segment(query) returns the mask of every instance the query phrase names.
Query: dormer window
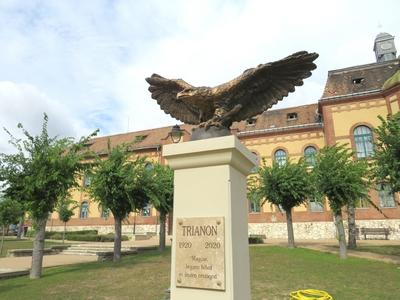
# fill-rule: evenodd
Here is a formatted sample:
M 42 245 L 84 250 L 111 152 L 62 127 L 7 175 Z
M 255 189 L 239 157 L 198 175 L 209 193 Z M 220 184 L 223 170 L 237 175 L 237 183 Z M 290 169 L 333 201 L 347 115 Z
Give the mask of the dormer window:
M 255 126 L 256 122 L 256 118 L 250 118 L 246 120 L 246 126 Z
M 287 119 L 288 121 L 297 120 L 297 118 L 298 116 L 296 112 L 292 112 L 294 113 L 288 113 L 287 115 Z
M 139 143 L 143 141 L 147 136 L 148 135 L 137 135 L 139 136 L 135 136 L 134 141 L 134 143 Z
M 352 79 L 352 83 L 355 85 L 363 83 L 365 80 L 365 78 L 363 78 L 359 77 L 361 78 L 356 78 Z

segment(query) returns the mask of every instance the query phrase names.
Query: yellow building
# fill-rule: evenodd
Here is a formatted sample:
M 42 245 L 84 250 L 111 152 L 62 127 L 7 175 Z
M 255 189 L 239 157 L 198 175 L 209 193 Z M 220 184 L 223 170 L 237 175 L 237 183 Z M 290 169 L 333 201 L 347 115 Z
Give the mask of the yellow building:
M 254 153 L 270 162 L 274 160 L 283 161 L 290 159 L 296 160 L 304 156 L 312 163 L 314 154 L 326 145 L 341 144 L 345 143 L 351 146 L 359 159 L 373 155 L 373 128 L 381 124 L 377 116 L 385 116 L 400 111 L 400 61 L 397 57 L 392 35 L 380 33 L 375 40 L 374 46 L 377 62 L 369 64 L 329 71 L 327 80 L 322 96 L 316 104 L 267 111 L 255 118 L 232 125 L 232 132 Z M 384 227 L 390 229 L 389 239 L 400 239 L 400 220 L 399 195 L 390 194 L 388 190 L 370 190 L 371 199 L 384 213 L 386 217 L 365 202 L 360 202 L 356 211 L 356 222 L 358 227 Z M 166 127 L 142 131 L 97 138 L 92 139 L 89 148 L 104 156 L 108 137 L 114 145 L 125 142 L 138 141 L 133 150 L 136 155 L 145 155 L 155 162 L 166 163 L 161 154 L 163 145 L 172 142 L 167 138 L 171 127 Z M 335 238 L 335 231 L 333 217 L 327 204 L 321 205 L 315 201 L 294 209 L 293 217 L 295 238 Z M 264 234 L 268 238 L 286 238 L 287 234 L 285 214 L 267 204 L 261 207 L 249 202 L 249 234 Z M 113 232 L 113 217 L 100 211 L 95 203 L 82 191 L 74 191 L 73 196 L 81 205 L 68 225 L 69 230 L 97 229 L 101 232 Z M 123 234 L 159 231 L 157 212 L 151 207 L 138 214 L 131 214 L 123 227 Z M 62 230 L 62 225 L 54 213 L 48 224 L 48 230 Z M 192 126 L 182 125 L 186 132 L 182 141 L 189 141 Z M 91 183 L 83 178 L 82 185 Z

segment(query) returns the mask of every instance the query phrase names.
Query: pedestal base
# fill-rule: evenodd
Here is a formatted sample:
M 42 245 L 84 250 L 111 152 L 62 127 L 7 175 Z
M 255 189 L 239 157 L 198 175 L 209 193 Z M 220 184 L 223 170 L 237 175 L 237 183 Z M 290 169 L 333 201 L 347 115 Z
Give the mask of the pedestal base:
M 171 300 L 250 300 L 250 276 L 248 242 L 246 184 L 246 176 L 256 163 L 256 156 L 243 146 L 235 136 L 216 138 L 165 146 L 163 155 L 168 160 L 168 164 L 175 170 L 174 211 L 173 238 L 171 272 Z M 205 277 L 210 281 L 205 283 Z
M 193 130 L 191 137 L 191 141 L 207 139 L 226 136 L 232 135 L 229 129 L 225 127 L 218 127 L 212 126 L 206 130 L 205 128 L 197 128 Z

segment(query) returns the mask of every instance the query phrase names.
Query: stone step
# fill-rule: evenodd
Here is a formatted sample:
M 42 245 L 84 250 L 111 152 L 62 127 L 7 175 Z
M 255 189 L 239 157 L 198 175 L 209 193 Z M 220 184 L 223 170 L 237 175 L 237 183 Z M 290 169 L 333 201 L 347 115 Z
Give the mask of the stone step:
M 68 250 L 64 250 L 61 254 L 70 255 L 74 255 L 91 256 L 97 256 L 97 253 L 93 252 L 95 253 L 83 252 L 77 252 Z
M 85 250 L 98 251 L 113 251 L 114 249 L 114 247 L 71 247 L 66 250 L 74 250 L 81 251 Z M 127 251 L 137 249 L 134 247 L 122 247 L 121 250 L 123 251 Z
M 63 254 L 70 255 L 97 256 L 101 257 L 112 256 L 113 252 L 113 250 L 111 251 L 103 251 L 81 250 L 80 251 L 76 250 L 65 250 L 61 253 Z M 138 252 L 137 249 L 133 249 L 131 250 L 123 250 L 121 251 L 121 255 L 133 254 Z
M 99 255 L 97 256 L 109 255 L 113 253 L 114 251 L 113 245 L 106 245 L 86 244 L 81 244 L 77 245 L 73 245 L 71 246 L 67 249 L 63 251 L 62 250 L 62 254 L 87 255 Z M 124 254 L 128 254 L 135 253 L 137 252 L 137 248 L 133 247 L 121 247 L 121 253 Z
M 112 249 L 103 249 L 99 250 L 85 249 L 67 249 L 69 250 L 64 250 L 62 253 L 97 253 L 110 252 L 114 252 L 114 250 Z M 122 249 L 121 252 L 126 252 L 135 251 L 138 249 L 133 249 L 125 250 L 127 249 Z
M 114 243 L 106 244 L 102 244 L 98 243 L 100 244 L 73 244 L 69 247 L 82 247 L 89 248 L 93 247 L 98 248 L 110 248 L 114 247 Z M 133 246 L 121 246 L 124 248 L 130 248 Z

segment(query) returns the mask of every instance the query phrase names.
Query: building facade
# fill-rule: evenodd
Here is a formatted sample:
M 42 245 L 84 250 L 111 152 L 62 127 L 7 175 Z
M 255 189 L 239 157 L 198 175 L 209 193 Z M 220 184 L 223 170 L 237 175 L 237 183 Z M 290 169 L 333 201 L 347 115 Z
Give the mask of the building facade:
M 304 156 L 311 166 L 315 155 L 324 145 L 348 144 L 353 150 L 357 159 L 366 159 L 373 154 L 374 128 L 380 125 L 379 116 L 385 117 L 400 111 L 400 59 L 396 57 L 396 51 L 393 36 L 382 32 L 375 40 L 374 49 L 377 61 L 374 63 L 329 71 L 322 97 L 314 104 L 275 110 L 269 110 L 254 118 L 234 124 L 231 131 L 241 140 L 243 144 L 260 158 L 264 158 L 268 162 L 276 161 L 283 164 L 287 159 L 295 160 Z M 392 194 L 387 187 L 378 186 L 370 191 L 371 200 L 381 209 L 384 215 L 366 202 L 358 201 L 356 212 L 356 222 L 358 227 L 384 227 L 390 229 L 389 239 L 400 239 L 400 199 L 398 194 Z M 135 155 L 145 155 L 153 162 L 168 163 L 162 156 L 162 149 L 165 144 L 172 143 L 168 137 L 171 127 L 147 130 L 92 139 L 88 147 L 102 156 L 107 148 L 107 140 L 110 139 L 112 145 L 136 141 L 133 151 Z M 293 221 L 295 237 L 301 239 L 335 238 L 336 232 L 331 211 L 327 203 L 321 204 L 311 200 L 307 204 L 294 208 Z M 249 234 L 261 234 L 269 238 L 287 238 L 286 216 L 276 207 L 266 204 L 262 207 L 249 201 L 249 213 L 248 218 Z M 101 211 L 83 190 L 74 190 L 72 196 L 81 205 L 67 226 L 69 230 L 96 229 L 104 233 L 113 231 L 113 217 L 107 212 Z M 158 232 L 159 228 L 157 213 L 153 208 L 149 207 L 139 213 L 131 214 L 123 226 L 123 234 L 131 235 L 135 233 Z M 47 230 L 62 230 L 63 224 L 58 220 L 58 216 L 55 212 L 49 220 Z M 185 132 L 182 141 L 189 141 L 192 126 L 181 125 Z M 83 186 L 90 184 L 90 177 L 81 179 Z

